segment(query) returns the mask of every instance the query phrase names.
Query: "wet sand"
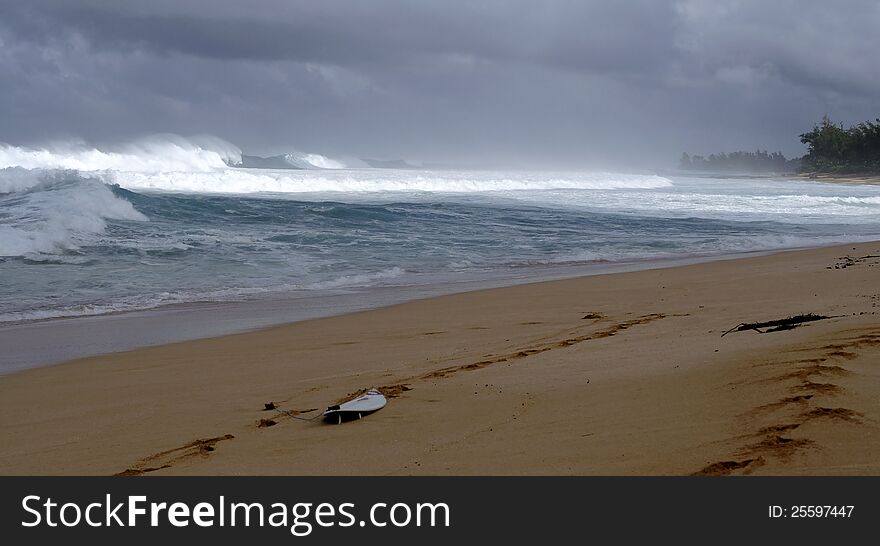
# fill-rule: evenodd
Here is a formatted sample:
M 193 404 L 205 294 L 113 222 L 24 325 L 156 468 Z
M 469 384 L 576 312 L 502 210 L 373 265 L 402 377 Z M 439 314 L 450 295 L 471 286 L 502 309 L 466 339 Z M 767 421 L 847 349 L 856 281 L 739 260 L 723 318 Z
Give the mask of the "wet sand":
M 257 475 L 379 474 L 484 475 L 879 474 L 880 462 L 880 243 L 867 243 L 629 273 L 619 273 L 469 292 L 256 331 L 98 356 L 0 377 L 1 474 Z M 361 420 L 335 425 L 300 419 L 367 387 L 380 387 L 389 398 L 387 407 Z M 777 332 L 737 331 L 720 335 L 740 323 L 772 320 L 803 313 L 817 313 L 833 317 Z M 269 401 L 285 411 L 264 410 Z

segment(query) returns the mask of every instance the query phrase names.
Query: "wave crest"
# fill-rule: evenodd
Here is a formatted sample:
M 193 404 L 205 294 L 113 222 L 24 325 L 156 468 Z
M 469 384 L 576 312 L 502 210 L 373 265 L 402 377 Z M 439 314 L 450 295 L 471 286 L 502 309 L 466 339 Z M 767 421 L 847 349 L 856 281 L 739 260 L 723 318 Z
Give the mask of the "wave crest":
M 3 211 L 3 223 L 0 227 L 0 256 L 22 256 L 37 260 L 36 255 L 61 253 L 67 251 L 74 251 L 105 232 L 108 220 L 146 221 L 147 217 L 136 210 L 131 203 L 116 196 L 110 188 L 98 178 L 84 177 L 73 171 L 26 171 L 6 169 L 0 172 L 0 207 Z
M 293 166 L 305 169 L 343 169 L 347 166 L 340 161 L 332 159 L 320 154 L 310 153 L 300 154 L 302 153 L 289 153 L 284 155 L 285 160 Z
M 121 145 L 104 148 L 95 147 L 76 142 L 58 143 L 41 147 L 23 147 L 0 143 L 0 168 L 49 169 L 74 170 L 84 172 L 109 171 L 151 173 L 158 172 L 204 172 L 227 168 L 228 164 L 241 161 L 241 150 L 220 138 L 209 136 L 185 138 L 175 135 L 156 135 Z

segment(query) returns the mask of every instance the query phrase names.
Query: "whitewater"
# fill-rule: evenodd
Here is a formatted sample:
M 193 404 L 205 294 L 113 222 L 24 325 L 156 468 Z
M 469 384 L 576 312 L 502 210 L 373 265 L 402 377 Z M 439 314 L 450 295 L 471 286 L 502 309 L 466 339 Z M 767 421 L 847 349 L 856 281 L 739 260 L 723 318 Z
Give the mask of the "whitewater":
M 790 179 L 719 178 L 647 173 L 377 169 L 315 153 L 293 152 L 280 157 L 291 166 L 284 169 L 243 168 L 241 150 L 214 137 L 183 138 L 165 135 L 109 147 L 70 143 L 33 147 L 0 145 L 0 325 L 148 309 L 198 302 L 249 302 L 301 295 L 337 295 L 399 286 L 422 287 L 481 280 L 546 278 L 559 268 L 585 273 L 602 264 L 643 264 L 655 260 L 714 256 L 880 239 L 880 187 L 836 184 Z

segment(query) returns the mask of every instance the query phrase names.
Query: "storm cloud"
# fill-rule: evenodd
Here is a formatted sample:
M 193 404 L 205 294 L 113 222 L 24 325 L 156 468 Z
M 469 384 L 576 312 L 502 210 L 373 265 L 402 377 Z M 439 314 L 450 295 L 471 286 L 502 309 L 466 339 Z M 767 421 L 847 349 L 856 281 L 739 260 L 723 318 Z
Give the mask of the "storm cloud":
M 683 149 L 697 153 L 763 148 L 798 156 L 803 150 L 797 138 L 825 113 L 846 124 L 880 116 L 880 4 L 873 1 L 812 2 L 708 1 L 405 2 L 345 1 L 335 2 L 190 0 L 141 2 L 37 0 L 0 2 L 0 142 L 32 145 L 62 138 L 100 143 L 163 132 L 217 135 L 253 153 L 273 153 L 294 149 L 344 156 L 573 166 L 594 164 L 671 165 Z

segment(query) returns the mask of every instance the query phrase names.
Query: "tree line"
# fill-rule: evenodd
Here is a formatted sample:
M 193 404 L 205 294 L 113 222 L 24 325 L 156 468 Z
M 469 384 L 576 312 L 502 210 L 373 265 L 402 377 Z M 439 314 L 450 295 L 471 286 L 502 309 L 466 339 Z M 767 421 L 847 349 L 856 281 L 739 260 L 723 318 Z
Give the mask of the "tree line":
M 706 157 L 698 155 L 690 156 L 684 152 L 679 162 L 679 168 L 685 170 L 708 171 L 741 172 L 790 172 L 798 169 L 801 160 L 795 159 L 788 160 L 781 152 L 768 153 L 767 151 L 758 150 L 754 152 L 739 151 L 730 153 L 711 154 Z
M 880 118 L 856 124 L 846 128 L 841 124 L 834 124 L 827 115 L 812 130 L 800 135 L 801 142 L 807 146 L 807 153 L 801 158 L 786 159 L 780 152 L 768 153 L 764 151 L 711 154 L 706 157 L 684 153 L 679 162 L 679 168 L 684 170 L 740 172 L 800 172 L 840 174 L 849 173 L 880 173 Z

